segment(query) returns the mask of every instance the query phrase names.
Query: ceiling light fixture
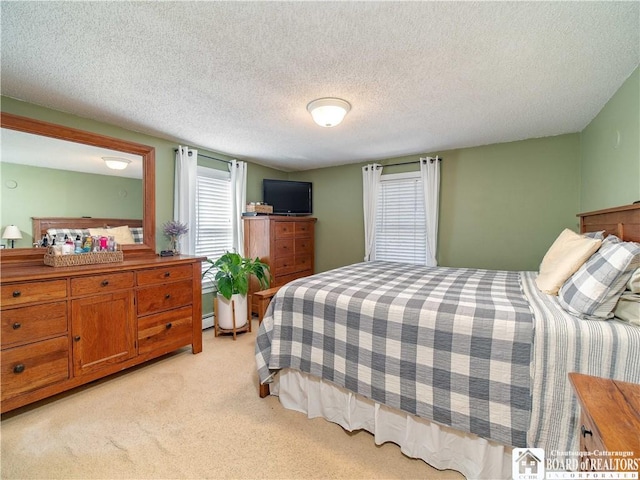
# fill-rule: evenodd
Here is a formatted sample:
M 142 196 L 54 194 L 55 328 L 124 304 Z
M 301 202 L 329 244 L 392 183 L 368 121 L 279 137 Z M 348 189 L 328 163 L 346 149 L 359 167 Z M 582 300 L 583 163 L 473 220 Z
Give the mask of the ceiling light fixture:
M 119 157 L 102 157 L 107 167 L 114 170 L 123 170 L 127 167 L 131 160 Z
M 347 101 L 337 98 L 321 98 L 313 101 L 307 105 L 307 109 L 310 113 L 317 124 L 323 127 L 333 127 L 341 123 L 346 115 L 350 111 L 351 106 Z

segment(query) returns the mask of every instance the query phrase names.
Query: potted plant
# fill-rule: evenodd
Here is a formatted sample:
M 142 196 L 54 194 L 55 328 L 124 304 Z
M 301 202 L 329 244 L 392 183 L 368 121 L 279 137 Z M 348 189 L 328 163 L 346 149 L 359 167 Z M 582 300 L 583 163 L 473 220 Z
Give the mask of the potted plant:
M 244 326 L 247 322 L 248 316 L 247 295 L 250 283 L 250 277 L 254 276 L 257 280 L 261 290 L 269 287 L 271 276 L 269 265 L 261 261 L 258 257 L 254 259 L 246 258 L 235 252 L 227 252 L 216 260 L 206 259 L 209 264 L 208 268 L 204 271 L 203 276 L 210 276 L 214 282 L 214 293 L 218 299 L 217 321 L 220 328 L 227 329 L 234 328 L 232 312 L 232 300 L 234 305 L 236 322 L 235 329 Z

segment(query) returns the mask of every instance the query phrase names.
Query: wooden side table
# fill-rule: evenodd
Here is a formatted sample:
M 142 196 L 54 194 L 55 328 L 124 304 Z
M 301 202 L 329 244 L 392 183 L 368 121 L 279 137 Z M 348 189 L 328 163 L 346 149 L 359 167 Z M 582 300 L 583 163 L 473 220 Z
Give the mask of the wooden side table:
M 280 288 L 280 286 L 276 286 L 271 288 L 253 293 L 253 297 L 256 299 L 258 306 L 258 320 L 260 325 L 264 317 L 267 308 L 271 300 Z
M 621 381 L 591 376 L 572 372 L 569 377 L 581 406 L 580 429 L 580 452 L 588 452 L 588 458 L 581 457 L 581 470 L 586 471 L 608 470 L 605 466 L 615 464 L 615 459 L 626 461 L 640 458 L 640 385 Z M 607 455 L 613 452 L 633 452 L 631 456 L 617 455 Z

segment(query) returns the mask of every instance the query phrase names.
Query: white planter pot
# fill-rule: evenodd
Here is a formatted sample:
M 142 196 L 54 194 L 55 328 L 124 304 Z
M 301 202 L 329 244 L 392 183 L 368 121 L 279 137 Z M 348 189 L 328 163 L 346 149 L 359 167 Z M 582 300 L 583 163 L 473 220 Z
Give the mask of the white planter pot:
M 229 301 L 221 295 L 217 295 L 217 304 L 218 310 L 216 313 L 219 328 L 228 329 L 233 329 L 232 304 L 233 301 L 235 312 L 235 327 L 239 328 L 247 324 L 248 311 L 247 310 L 248 307 L 247 296 L 239 294 L 233 294 L 231 299 Z

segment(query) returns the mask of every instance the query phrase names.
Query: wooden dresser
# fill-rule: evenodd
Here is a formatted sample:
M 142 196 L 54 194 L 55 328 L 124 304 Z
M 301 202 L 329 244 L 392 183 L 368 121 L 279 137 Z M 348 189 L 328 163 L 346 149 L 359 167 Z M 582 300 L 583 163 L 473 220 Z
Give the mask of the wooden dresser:
M 267 216 L 244 217 L 244 242 L 245 256 L 254 258 L 258 257 L 270 266 L 272 277 L 271 287 L 283 285 L 295 279 L 314 274 L 314 233 L 316 218 L 269 215 Z M 249 295 L 258 289 L 257 281 L 252 279 Z M 258 313 L 257 301 L 252 296 L 252 311 Z
M 629 462 L 640 459 L 640 385 L 626 382 L 574 373 L 568 373 L 581 407 L 579 430 L 580 440 L 580 451 L 585 453 L 580 462 L 581 470 L 587 471 L 610 470 L 610 466 L 617 466 L 622 470 L 629 470 Z M 618 455 L 614 453 L 632 452 L 632 455 Z
M 64 391 L 152 359 L 189 344 L 194 354 L 202 351 L 201 259 L 189 257 L 147 257 L 118 263 L 69 267 L 30 266 L 1 268 L 1 412 L 5 412 Z

